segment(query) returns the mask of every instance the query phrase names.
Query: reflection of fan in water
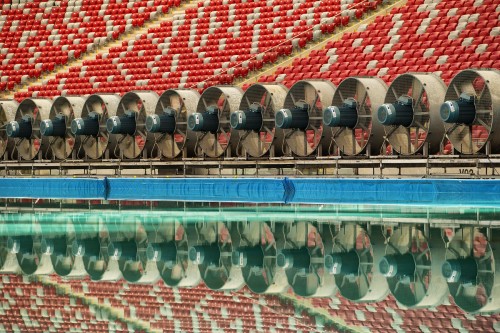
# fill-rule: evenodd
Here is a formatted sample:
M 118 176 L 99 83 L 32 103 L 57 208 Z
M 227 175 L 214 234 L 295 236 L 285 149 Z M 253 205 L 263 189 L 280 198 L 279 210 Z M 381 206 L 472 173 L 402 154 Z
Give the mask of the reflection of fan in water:
M 220 87 L 211 87 L 204 91 L 200 98 L 195 113 L 188 116 L 188 126 L 189 130 L 195 132 L 197 137 L 196 149 L 198 154 L 204 154 L 210 157 L 219 157 L 226 153 L 232 154 L 230 146 L 231 140 L 230 114 L 236 110 L 237 104 L 241 99 L 243 94 L 241 89 L 236 87 Z
M 326 297 L 330 296 L 336 291 L 333 276 L 327 273 L 324 267 L 324 255 L 325 245 L 317 227 L 307 222 L 297 222 L 292 225 L 286 225 L 285 240 L 282 248 L 278 251 L 277 260 L 278 267 L 284 269 L 287 276 L 288 283 L 296 294 L 301 296 L 318 297 Z M 328 233 L 323 233 L 326 238 Z
M 75 118 L 71 123 L 71 131 L 73 135 L 81 137 L 82 146 L 88 158 L 93 159 L 98 159 L 102 157 L 106 154 L 110 154 L 113 158 L 114 147 L 106 126 L 108 118 L 116 115 L 117 108 L 120 101 L 120 97 L 110 94 L 104 94 L 100 95 L 90 95 L 85 102 L 83 109 L 81 113 L 81 118 Z
M 129 159 L 136 158 L 140 156 L 145 148 L 148 139 L 145 125 L 147 115 L 152 114 L 154 106 L 152 104 L 157 101 L 158 97 L 154 92 L 127 92 L 121 99 L 117 111 L 117 115 L 109 118 L 106 125 L 109 133 L 118 135 L 118 145 L 120 148 L 120 154 Z
M 377 111 L 377 120 L 384 126 L 386 139 L 393 149 L 400 154 L 405 155 L 411 155 L 422 151 L 425 142 L 428 144 L 428 151 L 423 151 L 429 153 L 434 153 L 438 152 L 443 132 L 441 123 L 437 111 L 439 100 L 443 99 L 445 86 L 443 82 L 436 76 L 432 74 L 404 74 L 396 78 L 391 84 L 385 98 L 385 103 L 380 106 Z
M 241 268 L 246 285 L 255 293 L 278 293 L 284 291 L 288 285 L 285 276 L 278 271 L 276 265 L 276 242 L 272 231 L 270 227 L 267 223 L 255 223 L 241 222 L 239 225 L 241 235 L 240 246 L 232 252 L 232 264 Z
M 199 282 L 200 276 L 196 267 L 189 262 L 188 253 L 188 239 L 186 231 L 183 225 L 178 222 L 162 223 L 158 226 L 153 244 L 149 245 L 147 254 L 150 261 L 156 261 L 159 272 L 166 285 L 173 287 L 189 287 L 196 286 Z
M 427 239 L 420 230 L 415 227 L 404 226 L 397 229 L 391 236 L 386 248 L 386 254 L 379 263 L 379 270 L 386 278 L 391 292 L 398 302 L 408 307 L 413 307 L 436 306 L 441 302 L 446 292 L 442 285 L 444 281 L 437 270 L 436 265 L 440 257 L 445 252 L 440 248 L 433 248 L 433 258 L 431 258 L 431 249 Z M 441 238 L 435 237 L 437 242 Z M 432 266 L 432 260 L 436 261 Z
M 360 154 L 368 148 L 368 153 L 373 153 L 378 154 L 382 143 L 382 127 L 378 121 L 374 120 L 372 114 L 375 114 L 375 107 L 383 103 L 383 98 L 388 88 L 381 79 L 375 78 L 348 78 L 342 81 L 335 92 L 332 104 L 323 111 L 323 123 L 327 126 L 332 128 L 333 134 L 333 140 L 342 153 L 348 155 L 355 155 Z
M 16 236 L 8 238 L 8 245 L 9 249 L 12 253 L 16 253 L 17 258 L 18 262 L 23 274 L 29 275 L 37 273 L 41 260 L 42 253 L 41 252 L 41 235 L 23 235 L 21 236 Z
M 125 280 L 129 282 L 147 282 L 142 280 L 147 276 L 148 281 L 155 281 L 157 277 L 146 272 L 148 239 L 147 234 L 142 224 L 138 224 L 134 231 L 121 231 L 117 241 L 113 241 L 108 247 L 108 255 L 118 261 L 119 268 Z
M 72 251 L 74 256 L 78 257 L 82 257 L 83 263 L 85 270 L 92 280 L 98 281 L 103 280 L 115 280 L 119 278 L 121 274 L 118 269 L 118 266 L 113 272 L 109 267 L 109 262 L 108 247 L 110 243 L 110 236 L 105 224 L 98 220 L 94 225 L 92 221 L 86 221 L 85 228 L 88 230 L 82 234 L 73 242 Z
M 238 131 L 240 135 L 238 151 L 240 155 L 245 153 L 253 157 L 260 157 L 266 154 L 273 148 L 272 154 L 281 153 L 280 151 L 276 152 L 277 148 L 281 148 L 283 142 L 275 142 L 275 138 L 282 141 L 280 130 L 275 128 L 275 114 L 282 105 L 287 92 L 286 87 L 278 84 L 255 84 L 246 90 L 240 102 L 239 110 L 232 113 L 230 121 L 232 129 Z M 276 136 L 276 132 L 280 133 Z
M 202 279 L 209 288 L 215 290 L 232 290 L 241 288 L 244 283 L 239 267 L 233 267 L 231 258 L 232 256 L 232 245 L 233 241 L 231 233 L 228 226 L 224 223 L 218 222 L 211 222 L 209 223 L 202 223 L 197 226 L 198 242 L 189 249 L 189 259 L 198 266 Z
M 309 81 L 300 81 L 294 84 L 290 89 L 285 99 L 283 109 L 279 110 L 275 115 L 275 119 L 276 127 L 284 130 L 285 140 L 287 145 L 294 154 L 300 156 L 308 156 L 316 152 L 324 135 L 329 133 L 323 132 L 322 111 L 332 100 L 335 87 L 330 81 L 311 80 Z M 317 154 L 322 154 L 324 149 L 320 149 Z
M 463 154 L 475 154 L 484 149 L 489 139 L 499 141 L 492 135 L 494 119 L 500 110 L 500 102 L 498 99 L 500 89 L 493 82 L 500 80 L 500 72 L 493 70 L 464 70 L 456 75 L 452 80 L 446 92 L 445 101 L 441 106 L 440 115 L 445 124 L 446 134 L 456 150 Z M 490 149 L 496 149 L 496 145 L 492 144 Z
M 446 260 L 442 267 L 442 273 L 448 284 L 449 290 L 456 304 L 465 311 L 474 313 L 479 312 L 489 312 L 498 311 L 498 297 L 496 289 L 496 271 L 498 266 L 490 243 L 485 234 L 478 229 L 473 227 L 466 227 L 458 230 L 453 236 L 448 244 L 446 255 Z M 492 240 L 497 238 L 496 232 L 492 232 Z
M 199 95 L 196 91 L 180 90 L 167 90 L 161 95 L 157 103 L 154 115 L 149 115 L 146 120 L 146 130 L 154 135 L 155 141 L 162 155 L 168 158 L 175 158 L 182 152 L 186 145 L 190 143 L 188 138 L 189 134 L 187 130 L 187 122 L 188 116 L 194 112 L 199 99 Z
M 70 232 L 67 234 L 59 235 L 54 237 L 48 238 L 43 238 L 41 244 L 42 253 L 50 254 L 51 261 L 55 272 L 60 276 L 68 276 L 71 272 L 73 265 L 75 257 L 73 254 L 72 246 L 75 239 L 75 234 Z
M 336 237 L 332 253 L 325 256 L 325 267 L 329 272 L 335 276 L 335 282 L 342 296 L 353 301 L 377 301 L 385 297 L 388 292 L 388 287 L 384 277 L 378 273 L 377 267 L 374 264 L 374 255 L 380 256 L 384 254 L 385 246 L 382 235 L 383 234 L 371 235 L 376 243 L 372 244 L 370 237 L 364 228 L 358 225 L 352 224 L 347 224 L 340 229 Z

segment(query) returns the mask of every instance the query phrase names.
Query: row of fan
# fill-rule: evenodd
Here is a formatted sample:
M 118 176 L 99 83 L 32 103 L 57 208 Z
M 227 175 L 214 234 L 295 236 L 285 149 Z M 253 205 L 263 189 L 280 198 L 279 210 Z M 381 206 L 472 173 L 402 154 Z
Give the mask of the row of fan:
M 245 92 L 234 86 L 220 86 L 207 88 L 201 96 L 195 91 L 179 89 L 165 91 L 160 97 L 149 91 L 130 92 L 121 97 L 113 94 L 102 94 L 85 97 L 70 96 L 58 97 L 53 101 L 45 99 L 25 99 L 18 105 L 13 101 L 2 101 L 0 111 L 0 156 L 7 152 L 5 159 L 92 159 L 111 158 L 134 159 L 140 158 L 217 157 L 245 156 L 254 157 L 293 155 L 299 157 L 329 155 L 386 154 L 386 145 L 400 155 L 425 154 L 437 154 L 443 151 L 443 143 L 448 140 L 459 154 L 491 153 L 500 151 L 500 132 L 493 129 L 500 116 L 500 72 L 496 70 L 464 70 L 455 76 L 447 89 L 439 77 L 433 74 L 412 73 L 398 76 L 388 88 L 381 79 L 369 77 L 355 77 L 344 79 L 337 88 L 330 81 L 316 80 L 299 81 L 288 90 L 280 84 L 253 84 Z
M 122 278 L 133 283 L 152 283 L 162 278 L 166 285 L 173 287 L 193 287 L 202 281 L 212 290 L 236 290 L 246 285 L 255 293 L 281 293 L 290 288 L 298 295 L 309 297 L 334 297 L 337 293 L 350 300 L 358 302 L 375 302 L 384 299 L 389 292 L 405 307 L 431 307 L 440 305 L 450 292 L 457 305 L 468 312 L 495 312 L 500 310 L 500 289 L 496 274 L 500 266 L 497 262 L 500 256 L 493 251 L 500 239 L 495 229 L 486 231 L 472 226 L 459 229 L 427 229 L 412 225 L 401 225 L 397 227 L 378 227 L 351 223 L 337 224 L 321 222 L 284 221 L 276 222 L 220 222 L 210 221 L 190 223 L 157 216 L 150 222 L 144 222 L 142 214 L 127 213 L 126 218 L 118 214 L 104 213 L 99 217 L 78 214 L 62 217 L 26 215 L 22 218 L 6 215 L 0 245 L 0 271 L 28 274 L 48 274 L 54 272 L 64 277 L 78 278 L 88 275 L 94 280 L 116 280 Z

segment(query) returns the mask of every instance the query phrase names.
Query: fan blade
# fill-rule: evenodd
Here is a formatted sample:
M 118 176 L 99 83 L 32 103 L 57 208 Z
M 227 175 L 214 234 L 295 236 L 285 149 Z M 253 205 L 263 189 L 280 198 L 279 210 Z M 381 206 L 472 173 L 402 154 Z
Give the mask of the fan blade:
M 88 115 L 90 112 L 92 112 L 92 110 L 89 105 L 90 104 L 86 104 L 85 107 Z
M 338 127 L 338 128 L 333 135 L 333 138 L 337 138 L 346 128 L 347 127 Z
M 319 95 L 314 88 L 315 87 L 310 86 L 309 95 L 308 97 L 307 90 L 306 91 L 306 102 L 309 104 L 310 108 L 311 111 L 315 109 L 317 105 L 319 99 Z M 313 96 L 313 98 L 310 97 Z M 320 108 L 321 110 L 321 107 Z
M 416 78 L 414 78 L 412 86 L 412 97 L 414 105 L 414 107 L 419 106 L 420 106 L 421 100 L 425 91 L 423 86 L 421 82 Z
M 426 294 L 426 290 L 425 285 L 423 279 L 421 275 L 417 273 L 417 275 L 416 273 L 417 278 L 414 284 L 414 293 L 415 301 L 418 301 L 422 299 Z
M 182 102 L 180 98 L 177 94 L 175 94 L 170 95 L 170 105 L 174 110 L 178 110 L 180 111 L 182 104 Z
M 224 100 L 220 110 L 219 118 L 221 117 L 222 113 L 224 113 L 226 110 L 226 108 L 228 105 L 227 97 L 224 95 L 221 96 L 225 99 Z M 227 110 L 228 112 L 229 114 L 229 110 Z
M 250 101 L 247 95 L 245 95 L 245 99 L 246 103 L 247 103 L 246 108 L 249 108 L 252 103 Z
M 367 98 L 367 94 L 368 95 L 364 85 L 360 82 L 358 80 L 356 87 L 356 101 L 358 102 L 358 106 L 359 110 L 363 110 Z
M 395 89 L 394 85 L 391 85 L 390 89 L 393 94 L 395 98 L 396 101 L 399 97 L 399 96 Z
M 119 106 L 122 110 L 124 114 L 126 110 L 127 112 L 127 109 L 123 103 L 120 103 L 120 106 Z M 118 115 L 118 112 L 117 113 Z
M 476 117 L 477 121 L 478 122 L 485 128 L 486 128 L 489 133 L 491 130 L 491 126 L 487 124 L 486 123 L 481 117 Z
M 454 82 L 453 87 L 457 93 L 457 97 L 459 97 L 461 93 L 467 93 L 468 95 L 475 96 L 477 95 L 476 91 L 472 82 L 472 80 L 470 81 L 466 81 L 460 82 L 460 87 L 457 87 L 457 86 Z
M 270 93 L 266 92 L 265 96 L 264 105 L 265 112 L 269 113 L 271 108 L 270 108 L 272 101 L 272 95 Z

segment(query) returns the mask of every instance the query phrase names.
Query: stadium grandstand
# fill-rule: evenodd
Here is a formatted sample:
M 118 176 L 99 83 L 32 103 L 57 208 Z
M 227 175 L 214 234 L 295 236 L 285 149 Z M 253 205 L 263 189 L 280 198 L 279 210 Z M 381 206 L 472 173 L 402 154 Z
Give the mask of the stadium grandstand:
M 432 214 L 429 207 L 468 182 L 439 183 L 450 178 L 499 178 L 500 133 L 495 128 L 500 120 L 500 2 L 496 0 L 235 0 L 3 0 L 0 21 L 0 332 L 423 332 L 500 332 L 500 286 L 495 271 L 500 270 L 498 201 L 492 199 L 499 185 L 473 183 L 476 190 Z M 376 209 L 329 206 L 335 200 L 313 191 L 299 181 L 304 176 L 439 179 L 434 183 L 415 183 L 399 198 L 398 206 L 418 201 L 420 206 L 386 214 Z M 200 210 L 196 228 L 181 217 L 164 230 L 159 221 L 177 213 L 178 206 L 162 206 L 161 200 L 127 186 L 147 175 L 153 189 L 163 188 L 160 178 L 215 176 L 228 182 L 205 191 L 217 204 L 199 205 L 183 202 L 185 216 Z M 54 176 L 63 177 L 65 191 L 82 176 L 103 182 L 80 187 L 81 198 L 64 192 L 57 197 L 15 195 L 7 181 L 28 177 L 44 181 Z M 204 187 L 183 185 L 189 190 L 174 192 L 172 201 L 203 201 L 188 191 Z M 230 209 L 241 203 L 242 191 L 262 197 L 231 216 Z M 120 215 L 97 218 L 97 227 L 75 212 L 107 215 L 108 210 Z M 265 216 L 264 223 L 245 223 L 243 213 Z M 231 179 L 249 174 L 255 177 L 237 189 Z M 226 219 L 214 223 L 210 209 L 225 209 Z M 275 176 L 297 176 L 298 181 L 284 179 L 270 185 L 266 181 Z M 292 207 L 292 213 L 277 221 L 278 207 Z M 400 192 L 398 183 L 384 194 L 395 201 Z M 110 228 L 120 224 L 137 226 L 133 232 Z M 19 191 L 48 189 L 34 182 Z M 130 183 L 109 182 L 126 174 Z M 143 227 L 151 215 L 154 232 Z M 346 192 L 371 201 L 349 187 Z

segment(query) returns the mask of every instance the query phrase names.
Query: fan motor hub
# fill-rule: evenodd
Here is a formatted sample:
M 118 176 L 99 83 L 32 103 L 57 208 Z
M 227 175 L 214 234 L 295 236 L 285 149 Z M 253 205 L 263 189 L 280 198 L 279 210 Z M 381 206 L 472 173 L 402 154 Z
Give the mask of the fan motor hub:
M 107 121 L 106 126 L 109 133 L 113 134 L 134 135 L 136 129 L 136 125 L 135 112 L 131 111 L 127 111 L 124 115 L 110 117 Z
M 24 138 L 28 139 L 31 137 L 32 133 L 32 128 L 31 117 L 29 116 L 23 116 L 21 120 L 19 121 L 13 121 L 9 122 L 7 126 L 6 131 L 8 137 L 17 138 Z
M 63 114 L 58 114 L 53 120 L 47 119 L 48 120 L 43 120 L 40 124 L 40 132 L 43 136 L 64 137 L 66 133 L 66 118 Z
M 351 251 L 347 252 L 337 253 L 325 256 L 325 267 L 330 274 L 337 275 L 357 275 L 359 268 L 359 257 L 355 251 Z
M 175 110 L 169 108 L 165 108 L 161 114 L 149 115 L 146 119 L 146 131 L 153 133 L 164 133 L 173 134 L 176 127 Z
M 177 256 L 177 249 L 174 242 L 165 242 L 167 243 L 154 244 L 150 244 L 147 249 L 146 253 L 147 255 L 148 261 L 163 261 L 170 268 L 174 266 L 176 262 Z
M 324 124 L 330 127 L 343 127 L 354 128 L 357 123 L 357 103 L 354 99 L 350 99 L 345 101 L 341 107 L 333 106 L 326 108 L 323 112 L 323 120 Z
M 91 112 L 88 117 L 84 118 L 77 118 L 72 121 L 71 126 L 71 132 L 75 135 L 84 135 L 97 136 L 99 132 L 99 122 L 98 115 L 93 112 Z
M 377 113 L 377 117 L 379 122 L 383 125 L 401 125 L 406 127 L 410 126 L 413 121 L 413 114 L 412 99 L 406 96 L 402 96 L 394 103 L 387 103 L 383 104 L 378 108 Z
M 278 254 L 276 259 L 278 267 L 286 269 L 290 268 L 307 269 L 310 267 L 311 258 L 308 249 L 304 247 L 300 249 L 284 249 Z
M 287 129 L 297 129 L 304 130 L 308 127 L 309 121 L 309 116 L 308 112 L 309 108 L 308 104 L 301 102 L 297 102 L 293 109 L 282 109 L 277 112 L 275 116 L 275 123 L 278 128 Z
M 188 254 L 190 261 L 197 265 L 203 265 L 201 264 L 212 265 L 218 265 L 220 258 L 220 250 L 216 243 L 209 245 L 201 245 L 193 246 L 189 249 Z
M 120 241 L 116 242 L 113 242 L 108 245 L 108 256 L 114 258 L 115 260 L 120 259 L 131 260 L 135 260 L 137 255 L 137 244 L 133 241 Z
M 475 283 L 477 278 L 478 270 L 477 263 L 474 258 L 470 257 L 466 257 L 468 258 L 452 259 L 445 261 L 442 267 L 442 273 L 444 278 L 450 283 Z
M 458 100 L 445 101 L 440 108 L 440 115 L 442 120 L 447 123 L 452 123 L 471 124 L 474 122 L 476 115 L 476 109 L 474 101 L 474 97 L 467 94 L 463 93 Z
M 380 273 L 386 277 L 390 278 L 395 277 L 412 277 L 415 273 L 416 266 L 415 261 L 411 253 L 407 253 L 405 254 L 387 255 L 383 257 L 379 264 L 379 269 Z
M 232 113 L 230 117 L 230 123 L 232 128 L 236 130 L 248 130 L 259 131 L 262 126 L 262 114 L 260 110 L 254 110 L 250 109 L 250 110 L 243 111 L 239 110 Z
M 216 133 L 218 129 L 219 125 L 219 114 L 218 109 L 207 109 L 207 111 L 201 113 L 197 112 L 189 115 L 188 120 L 188 126 L 189 130 L 197 132 L 207 132 Z
M 232 252 L 232 265 L 239 267 L 263 267 L 263 263 L 264 255 L 262 248 L 259 246 L 255 246 L 251 247 L 241 247 Z

